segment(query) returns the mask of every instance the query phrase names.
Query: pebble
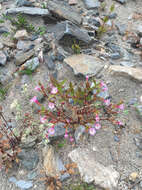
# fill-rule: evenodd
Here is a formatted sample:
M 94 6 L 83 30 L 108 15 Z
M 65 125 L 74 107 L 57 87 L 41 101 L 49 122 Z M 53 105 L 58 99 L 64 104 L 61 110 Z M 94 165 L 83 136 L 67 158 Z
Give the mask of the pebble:
M 22 190 L 30 189 L 33 185 L 32 181 L 18 180 L 14 177 L 10 177 L 9 180 L 9 181 L 13 183 Z
M 119 136 L 114 136 L 114 141 L 119 142 L 121 140 L 117 137 Z
M 0 52 L 0 66 L 5 66 L 7 61 L 7 57 L 5 53 L 1 51 Z
M 0 42 L 0 50 L 3 49 L 4 45 Z
M 50 56 L 44 55 L 44 60 L 45 64 L 48 68 L 50 70 L 54 70 L 56 65 L 55 64 L 53 61 L 54 61 L 52 57 Z
M 110 58 L 116 60 L 121 58 L 122 56 L 121 57 L 120 53 L 116 52 L 117 53 L 112 53 L 110 56 Z
M 138 180 L 139 174 L 136 172 L 134 172 L 130 174 L 129 179 L 130 181 L 135 182 L 136 180 L 137 178 Z
M 28 38 L 28 34 L 26 30 L 18 30 L 14 36 L 15 39 L 23 39 Z
M 33 58 L 27 61 L 27 62 L 22 65 L 22 68 L 26 69 L 30 69 L 31 71 L 35 71 L 39 65 L 39 60 L 36 56 L 35 58 Z

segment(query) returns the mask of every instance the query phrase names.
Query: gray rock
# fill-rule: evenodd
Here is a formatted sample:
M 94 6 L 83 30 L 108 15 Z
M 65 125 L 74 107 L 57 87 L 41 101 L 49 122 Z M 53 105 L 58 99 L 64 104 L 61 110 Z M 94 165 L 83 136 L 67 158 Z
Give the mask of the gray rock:
M 0 42 L 0 50 L 3 49 L 4 46 L 3 43 Z
M 125 24 L 116 24 L 117 30 L 118 28 L 118 33 L 123 36 L 125 35 L 127 27 Z
M 25 0 L 16 0 L 16 3 L 15 3 L 17 7 L 28 6 L 32 6 L 32 2 Z
M 75 131 L 74 135 L 76 143 L 78 143 L 80 139 L 80 138 L 85 131 L 85 127 L 81 125 L 78 127 L 77 128 Z
M 27 149 L 28 150 L 23 149 L 18 155 L 18 159 L 19 158 L 22 165 L 25 169 L 29 170 L 33 170 L 37 165 L 39 161 L 39 157 L 38 154 L 35 150 L 31 150 Z
M 50 135 L 49 133 L 49 138 L 52 139 L 56 139 L 60 137 L 64 136 L 65 132 L 65 127 L 64 129 L 65 124 L 60 122 L 60 123 L 55 124 L 55 128 L 54 126 L 55 131 L 54 135 Z
M 120 65 L 124 66 L 133 67 L 134 65 L 132 62 L 128 61 L 124 61 L 120 62 Z
M 97 0 L 84 0 L 85 6 L 86 4 L 87 9 L 91 9 L 100 8 L 101 5 L 99 1 Z
M 122 57 L 119 52 L 115 52 L 117 53 L 112 53 L 110 56 L 111 59 L 116 60 L 121 58 Z
M 42 16 L 49 16 L 50 15 L 48 9 L 44 9 L 33 7 L 21 7 L 17 8 L 11 8 L 5 11 L 5 14 L 19 14 L 17 13 L 22 14 L 32 15 L 35 16 L 35 15 Z
M 97 75 L 98 72 L 103 69 L 104 65 L 104 63 L 100 61 L 101 60 L 97 58 L 92 56 L 83 54 L 78 54 L 80 55 L 76 55 L 70 56 L 65 59 L 64 58 L 64 62 L 70 66 L 73 70 L 76 76 L 77 75 L 81 75 L 79 74 L 86 76 L 86 75 L 90 76 L 93 75 Z
M 54 176 L 59 176 L 61 181 L 62 181 L 70 177 L 70 176 L 67 172 L 63 174 L 61 174 L 61 171 L 65 171 L 66 169 L 62 161 L 59 157 L 57 153 L 56 153 L 54 148 L 53 147 L 49 145 L 49 146 L 44 147 L 43 150 L 43 166 L 47 176 L 56 177 Z
M 135 145 L 141 150 L 142 150 L 142 136 L 138 135 L 134 138 Z
M 142 105 L 138 105 L 137 107 L 136 105 L 136 109 L 138 113 L 138 118 L 142 120 Z
M 139 99 L 135 98 L 133 98 L 129 100 L 128 105 L 131 106 L 129 105 L 134 105 L 137 101 Z
M 112 13 L 108 15 L 109 19 L 115 19 L 117 17 L 117 13 Z
M 24 63 L 25 62 L 34 55 L 34 50 L 31 50 L 27 52 L 21 52 L 23 51 L 18 52 L 15 56 L 15 63 L 16 65 L 20 65 Z
M 109 67 L 109 72 L 113 73 L 111 74 L 126 76 L 126 77 L 130 77 L 140 82 L 142 82 L 142 69 L 138 68 L 126 67 L 115 65 Z
M 128 1 L 126 0 L 115 0 L 118 2 L 122 4 L 124 4 Z
M 142 37 L 142 25 L 139 25 L 137 29 L 137 32 L 140 37 Z
M 34 147 L 36 143 L 37 137 L 33 136 L 28 136 L 30 137 L 26 137 L 24 140 L 22 139 L 20 147 L 23 148 L 28 149 L 29 148 L 33 148 Z
M 35 71 L 39 65 L 39 60 L 36 56 L 35 58 L 33 58 L 29 60 L 25 63 L 23 65 L 24 69 L 30 69 L 31 71 Z
M 91 39 L 87 32 L 88 31 L 85 31 L 81 29 L 77 26 L 68 21 L 64 21 L 60 23 L 59 23 L 54 27 L 52 28 L 51 32 L 54 32 L 56 38 L 60 43 L 69 44 L 73 44 L 74 40 L 75 37 L 75 40 L 78 40 L 83 42 L 87 44 L 89 44 L 91 41 Z
M 17 182 L 16 180 L 16 184 L 15 182 L 16 186 L 17 186 L 23 190 L 30 189 L 33 185 L 32 181 L 30 181 L 18 180 Z
M 6 27 L 2 26 L 0 26 L 0 34 L 6 33 L 10 32 L 9 31 Z
M 61 3 L 60 1 L 56 2 L 58 1 L 49 1 L 48 4 L 48 8 L 50 11 L 52 13 L 58 16 L 59 18 L 63 18 L 63 19 L 71 21 L 73 23 L 77 24 L 81 24 L 82 20 L 80 15 L 72 9 L 69 5 Z
M 5 66 L 7 61 L 7 57 L 5 53 L 2 51 L 0 51 L 0 66 Z
M 105 166 L 96 161 L 93 152 L 87 149 L 82 149 L 78 148 L 69 153 L 69 156 L 72 161 L 76 163 L 80 173 L 81 177 L 84 182 L 89 183 L 94 182 L 95 184 L 96 185 L 104 189 L 115 190 L 117 189 L 118 181 L 120 177 L 119 173 L 112 168 L 112 166 L 105 167 Z
M 17 45 L 17 49 L 21 50 L 26 52 L 26 51 L 31 49 L 31 44 L 34 48 L 34 44 L 31 43 L 31 41 L 28 41 L 24 40 L 26 41 L 22 40 L 18 40 Z
M 38 174 L 36 173 L 38 172 L 33 171 L 29 173 L 28 174 L 27 176 L 29 180 L 32 180 L 36 178 Z
M 47 66 L 49 70 L 54 70 L 55 68 L 55 63 L 53 61 L 51 56 L 44 55 L 44 61 Z

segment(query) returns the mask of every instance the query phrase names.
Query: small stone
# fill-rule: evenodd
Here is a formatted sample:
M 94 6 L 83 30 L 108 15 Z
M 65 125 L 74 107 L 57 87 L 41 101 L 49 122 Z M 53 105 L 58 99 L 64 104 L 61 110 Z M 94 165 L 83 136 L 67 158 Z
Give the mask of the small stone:
M 26 41 L 22 40 L 18 40 L 17 45 L 17 49 L 21 50 L 27 52 L 25 51 L 32 49 L 30 48 L 34 48 L 34 44 L 31 44 L 31 41 L 28 41 L 24 40 Z
M 85 6 L 86 4 L 87 9 L 95 9 L 98 8 L 96 9 L 100 8 L 101 5 L 99 1 L 97 0 L 84 0 Z
M 30 181 L 18 180 L 17 182 L 16 180 L 16 184 L 15 182 L 16 186 L 17 186 L 23 190 L 30 189 L 33 185 L 32 181 Z
M 61 174 L 61 170 L 62 171 L 66 170 L 65 166 L 63 165 L 62 161 L 59 157 L 57 153 L 55 152 L 54 148 L 50 145 L 43 148 L 43 166 L 47 176 L 53 177 L 58 176 L 59 176 L 61 181 L 65 180 L 65 179 L 69 178 L 70 175 L 67 173 Z
M 137 135 L 134 139 L 135 144 L 141 151 L 142 149 L 142 137 L 139 135 Z
M 33 7 L 21 7 L 17 8 L 11 8 L 5 11 L 6 16 L 8 14 L 19 14 L 17 13 L 22 14 L 34 15 L 33 16 L 35 15 L 44 16 L 49 16 L 50 14 L 48 10 L 49 9 L 44 9 Z
M 78 143 L 80 139 L 80 138 L 85 131 L 85 127 L 81 125 L 80 126 L 79 125 L 75 131 L 75 134 L 74 135 L 76 143 Z
M 75 24 L 81 24 L 82 20 L 80 15 L 76 12 L 69 6 L 68 6 L 65 4 L 59 1 L 49 1 L 48 4 L 48 8 L 52 13 L 56 15 L 60 18 L 65 18 L 63 19 L 68 20 Z
M 114 141 L 119 142 L 121 140 L 117 137 L 119 136 L 114 136 Z
M 33 170 L 37 165 L 39 161 L 39 157 L 37 152 L 35 150 L 31 150 L 27 149 L 28 150 L 22 149 L 22 150 L 18 155 L 18 159 L 19 157 L 20 162 L 25 169 L 29 170 Z
M 5 66 L 7 61 L 7 57 L 6 54 L 1 51 L 0 52 L 0 66 Z
M 32 2 L 25 0 L 16 0 L 16 3 L 15 3 L 17 7 L 28 6 L 32 6 Z
M 122 4 L 124 4 L 128 1 L 126 0 L 115 0 L 118 2 Z
M 14 38 L 19 39 L 23 39 L 28 38 L 28 34 L 26 30 L 18 30 L 14 36 Z
M 117 189 L 118 181 L 120 177 L 119 173 L 112 168 L 114 167 L 110 166 L 106 167 L 100 163 L 96 161 L 96 159 L 92 151 L 91 151 L 87 149 L 79 148 L 70 152 L 68 156 L 69 156 L 72 161 L 76 163 L 80 173 L 83 182 L 90 183 L 94 182 L 94 184 L 104 189 L 107 189 L 112 190 Z
M 69 5 L 76 5 L 78 3 L 77 0 L 69 0 Z
M 129 105 L 133 105 L 137 102 L 137 98 L 133 98 L 129 100 L 128 105 L 131 106 Z
M 142 37 L 142 25 L 139 25 L 137 29 L 137 32 L 140 37 Z
M 139 120 L 140 118 L 142 121 L 142 105 L 138 105 L 137 107 L 136 105 L 136 110 L 138 113 Z
M 33 58 L 29 60 L 25 63 L 23 64 L 20 70 L 29 69 L 32 71 L 35 71 L 39 65 L 39 60 L 36 56 L 35 58 Z
M 78 54 L 80 55 L 73 55 L 68 57 L 64 59 L 64 62 L 70 66 L 73 70 L 75 74 L 76 75 L 80 75 L 80 74 L 85 76 L 88 75 L 88 76 L 95 75 L 102 69 L 103 69 L 104 65 L 104 63 L 100 61 L 101 60 L 96 57 L 95 57 L 88 55 L 82 54 Z
M 0 42 L 0 50 L 3 49 L 4 45 Z
M 16 65 L 20 65 L 24 63 L 25 62 L 34 55 L 34 50 L 30 50 L 30 51 L 23 53 L 25 52 L 18 52 L 15 56 L 15 63 Z
M 51 56 L 44 55 L 44 61 L 46 66 L 47 64 L 48 69 L 50 70 L 54 70 L 55 68 L 55 63 L 53 61 Z
M 125 76 L 130 77 L 134 79 L 140 81 L 138 82 L 142 82 L 142 69 L 129 67 L 126 67 L 114 65 L 112 66 L 111 67 L 110 65 L 109 70 L 111 73 L 116 75 L 116 74 Z
M 120 65 L 123 66 L 133 67 L 134 65 L 132 62 L 128 61 L 124 61 L 120 62 Z
M 138 180 L 139 176 L 137 172 L 134 172 L 130 174 L 129 179 L 130 181 L 135 182 L 137 178 Z
M 125 24 L 116 24 L 117 30 L 118 28 L 118 33 L 123 36 L 125 35 L 127 27 Z
M 117 53 L 112 53 L 110 56 L 111 59 L 116 60 L 121 58 L 122 56 L 121 57 L 120 53 L 116 52 Z
M 87 31 L 81 29 L 76 25 L 75 25 L 72 23 L 68 21 L 63 21 L 59 23 L 54 26 L 53 27 L 50 32 L 53 32 L 55 34 L 55 38 L 62 44 L 70 46 L 68 45 L 72 44 L 71 45 L 74 43 L 74 39 L 78 40 L 85 43 L 85 44 L 89 44 L 91 41 L 91 39 L 87 32 Z
M 34 147 L 36 143 L 37 137 L 33 136 L 29 136 L 23 139 L 21 139 L 21 143 L 20 147 L 23 148 L 28 149 L 29 148 L 33 148 Z
M 117 17 L 117 13 L 110 13 L 112 14 L 108 15 L 109 19 L 115 19 Z
M 0 26 L 0 35 L 4 33 L 8 33 L 9 31 L 6 27 L 2 26 Z

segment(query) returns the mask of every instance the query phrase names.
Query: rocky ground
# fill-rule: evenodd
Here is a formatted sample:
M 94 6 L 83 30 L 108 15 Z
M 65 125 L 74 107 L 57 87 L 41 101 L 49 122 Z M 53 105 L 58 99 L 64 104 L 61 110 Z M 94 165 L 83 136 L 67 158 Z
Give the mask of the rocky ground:
M 49 76 L 52 75 L 58 80 L 68 79 L 67 81 L 79 82 L 83 80 L 87 74 L 91 78 L 95 78 L 99 81 L 105 81 L 109 89 L 109 94 L 103 94 L 103 98 L 111 97 L 112 101 L 117 102 L 123 99 L 125 106 L 125 111 L 120 116 L 121 121 L 125 124 L 123 129 L 116 131 L 112 125 L 106 123 L 100 131 L 93 137 L 85 135 L 75 144 L 65 142 L 62 136 L 65 132 L 63 126 L 57 126 L 55 141 L 45 146 L 40 142 L 37 143 L 37 133 L 33 136 L 29 136 L 25 139 L 24 146 L 19 154 L 20 166 L 9 171 L 7 175 L 2 170 L 0 174 L 0 189 L 4 190 L 23 189 L 34 189 L 39 190 L 48 189 L 40 179 L 42 177 L 41 170 L 44 167 L 48 175 L 59 174 L 59 170 L 64 170 L 64 165 L 71 162 L 76 162 L 78 167 L 76 175 L 71 176 L 67 173 L 60 176 L 63 190 L 69 189 L 78 190 L 83 187 L 75 187 L 74 184 L 82 184 L 83 182 L 96 185 L 92 188 L 98 190 L 102 188 L 112 190 L 126 190 L 130 189 L 134 190 L 138 190 L 142 189 L 142 117 L 142 9 L 142 0 L 62 0 L 52 1 L 18 0 L 14 1 L 0 0 L 0 95 L 0 99 L 4 114 L 7 119 L 11 119 L 11 125 L 16 129 L 20 126 L 24 113 L 32 113 L 34 119 L 37 123 L 32 125 L 38 126 L 39 118 L 37 113 L 38 107 L 30 104 L 30 99 L 36 94 L 41 102 L 43 97 L 34 90 L 40 80 L 43 84 L 49 83 Z M 84 186 L 85 190 L 89 189 L 89 186 Z

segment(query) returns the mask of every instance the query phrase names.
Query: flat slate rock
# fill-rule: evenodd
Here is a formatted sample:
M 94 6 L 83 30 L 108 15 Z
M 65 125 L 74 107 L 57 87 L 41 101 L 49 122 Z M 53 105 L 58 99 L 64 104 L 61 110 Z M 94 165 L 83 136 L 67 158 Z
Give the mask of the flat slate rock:
M 68 5 L 64 4 L 59 1 L 58 2 L 56 1 L 49 1 L 48 4 L 48 8 L 50 11 L 52 13 L 56 15 L 60 18 L 62 18 L 66 20 L 68 20 L 76 24 L 81 24 L 82 20 L 80 15 L 76 12 Z
M 78 54 L 80 55 L 74 55 L 70 56 L 65 59 L 64 58 L 64 62 L 70 66 L 73 70 L 75 74 L 76 75 L 77 75 L 81 74 L 85 76 L 87 75 L 91 76 L 95 76 L 102 68 L 103 70 L 104 64 L 104 63 L 97 58 L 92 56 L 83 54 Z
M 62 22 L 61 22 L 57 24 L 52 28 L 50 29 L 51 31 L 49 32 L 54 32 L 55 36 L 55 37 L 60 43 L 64 43 L 64 42 L 68 44 L 69 44 L 70 39 L 72 42 L 74 37 L 77 40 L 81 41 L 86 44 L 89 44 L 91 41 L 91 39 L 87 32 L 87 31 L 81 29 L 76 25 L 68 21 L 64 21 Z
M 48 16 L 50 14 L 48 10 L 48 9 L 37 8 L 33 7 L 20 7 L 18 8 L 11 8 L 5 11 L 5 14 L 18 14 L 18 13 L 23 14 L 34 15 L 32 16 L 36 15 L 43 16 Z

